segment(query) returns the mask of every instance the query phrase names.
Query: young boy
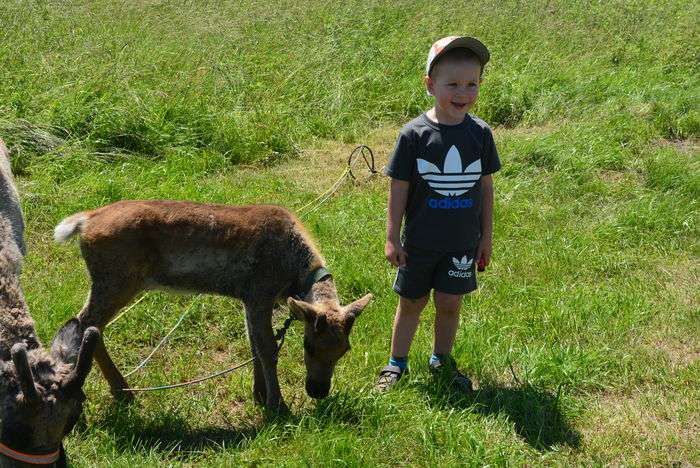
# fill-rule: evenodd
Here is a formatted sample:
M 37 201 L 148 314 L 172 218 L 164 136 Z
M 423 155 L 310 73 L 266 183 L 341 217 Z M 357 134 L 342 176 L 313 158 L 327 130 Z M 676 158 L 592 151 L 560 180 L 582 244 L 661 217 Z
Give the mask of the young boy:
M 473 389 L 470 379 L 458 371 L 450 355 L 458 327 L 462 296 L 476 289 L 475 264 L 482 270 L 489 264 L 492 250 L 493 173 L 500 169 L 500 163 L 491 131 L 486 123 L 468 113 L 477 100 L 483 71 L 490 55 L 486 47 L 475 38 L 451 36 L 435 41 L 429 52 L 424 80 L 428 93 L 434 97 L 435 106 L 403 127 L 385 173 L 392 178 L 388 202 L 387 237 L 385 248 L 385 256 L 398 270 L 393 288 L 400 296 L 394 321 L 389 364 L 381 370 L 377 385 L 378 390 L 385 391 L 395 384 L 406 370 L 408 352 L 419 322 L 419 318 L 432 290 L 436 310 L 433 351 L 428 364 L 431 371 L 444 376 L 461 391 L 468 392 Z M 402 218 L 406 218 L 403 233 L 399 236 Z

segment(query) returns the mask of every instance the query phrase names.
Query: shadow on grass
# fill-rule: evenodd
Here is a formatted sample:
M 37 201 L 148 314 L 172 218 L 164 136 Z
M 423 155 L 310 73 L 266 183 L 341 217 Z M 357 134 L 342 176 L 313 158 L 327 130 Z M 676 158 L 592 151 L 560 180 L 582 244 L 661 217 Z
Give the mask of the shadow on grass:
M 110 433 L 118 450 L 129 452 L 143 448 L 166 454 L 171 458 L 185 462 L 188 457 L 208 448 L 218 449 L 244 446 L 255 438 L 265 423 L 260 421 L 241 420 L 240 425 L 202 426 L 192 427 L 191 422 L 186 416 L 174 412 L 162 411 L 146 414 L 136 405 L 126 405 L 114 403 L 107 410 L 101 420 L 95 422 Z M 285 419 L 286 415 L 273 415 L 268 419 L 281 421 Z
M 298 414 L 287 411 L 279 412 L 262 410 L 262 417 L 245 417 L 245 419 L 234 419 L 233 424 L 223 422 L 219 425 L 198 425 L 194 427 L 186 415 L 180 414 L 176 411 L 158 410 L 154 412 L 147 411 L 136 402 L 131 404 L 113 403 L 107 408 L 99 420 L 91 422 L 91 426 L 98 426 L 110 433 L 116 447 L 119 451 L 127 453 L 142 450 L 158 452 L 169 459 L 185 462 L 201 454 L 203 450 L 243 449 L 262 432 L 274 427 L 296 426 L 310 424 L 316 429 L 340 422 L 347 424 L 362 424 L 365 406 L 358 407 L 358 403 L 353 395 L 340 393 L 315 402 L 312 408 L 307 408 Z M 76 429 L 78 433 L 89 429 L 83 413 Z
M 442 382 L 437 382 L 430 379 L 419 385 L 427 396 L 431 405 L 435 407 L 464 409 L 483 415 L 491 415 L 504 414 L 514 425 L 515 431 L 531 446 L 539 451 L 551 450 L 558 445 L 567 445 L 574 448 L 579 448 L 581 436 L 566 420 L 562 414 L 560 406 L 560 396 L 527 384 L 516 387 L 497 386 L 485 384 L 470 395 L 461 394 Z

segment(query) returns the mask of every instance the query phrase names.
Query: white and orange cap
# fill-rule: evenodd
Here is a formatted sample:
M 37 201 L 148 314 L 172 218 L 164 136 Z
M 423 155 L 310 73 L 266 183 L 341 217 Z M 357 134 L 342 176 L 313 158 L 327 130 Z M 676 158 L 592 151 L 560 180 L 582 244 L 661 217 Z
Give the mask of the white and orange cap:
M 481 63 L 482 67 L 489 61 L 490 53 L 484 44 L 475 38 L 463 36 L 449 36 L 436 41 L 430 48 L 426 65 L 426 74 L 429 76 L 436 59 L 446 52 L 453 49 L 460 48 L 465 48 L 473 52 L 478 58 Z

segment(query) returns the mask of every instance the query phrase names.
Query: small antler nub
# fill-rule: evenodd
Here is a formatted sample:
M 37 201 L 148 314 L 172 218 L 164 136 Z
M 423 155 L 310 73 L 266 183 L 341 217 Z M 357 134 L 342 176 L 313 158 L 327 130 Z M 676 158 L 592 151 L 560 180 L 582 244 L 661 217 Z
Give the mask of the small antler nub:
M 16 343 L 11 350 L 11 354 L 19 383 L 25 399 L 29 403 L 36 403 L 39 399 L 39 395 L 35 385 L 33 375 L 30 367 L 28 361 L 26 344 L 22 343 Z

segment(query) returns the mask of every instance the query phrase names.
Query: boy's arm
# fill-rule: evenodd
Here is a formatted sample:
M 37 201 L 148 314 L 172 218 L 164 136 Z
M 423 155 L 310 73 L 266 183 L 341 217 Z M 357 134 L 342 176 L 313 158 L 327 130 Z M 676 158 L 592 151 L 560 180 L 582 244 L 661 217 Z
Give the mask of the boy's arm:
M 385 250 L 385 256 L 390 263 L 395 266 L 404 266 L 406 262 L 406 253 L 401 244 L 400 235 L 401 224 L 407 203 L 410 182 L 392 178 L 390 188 L 388 200 L 387 223 Z
M 477 264 L 482 260 L 485 267 L 490 263 L 492 251 L 493 217 L 494 192 L 492 174 L 482 176 L 481 182 L 482 200 L 482 207 L 480 219 L 481 225 L 481 238 L 476 252 Z

